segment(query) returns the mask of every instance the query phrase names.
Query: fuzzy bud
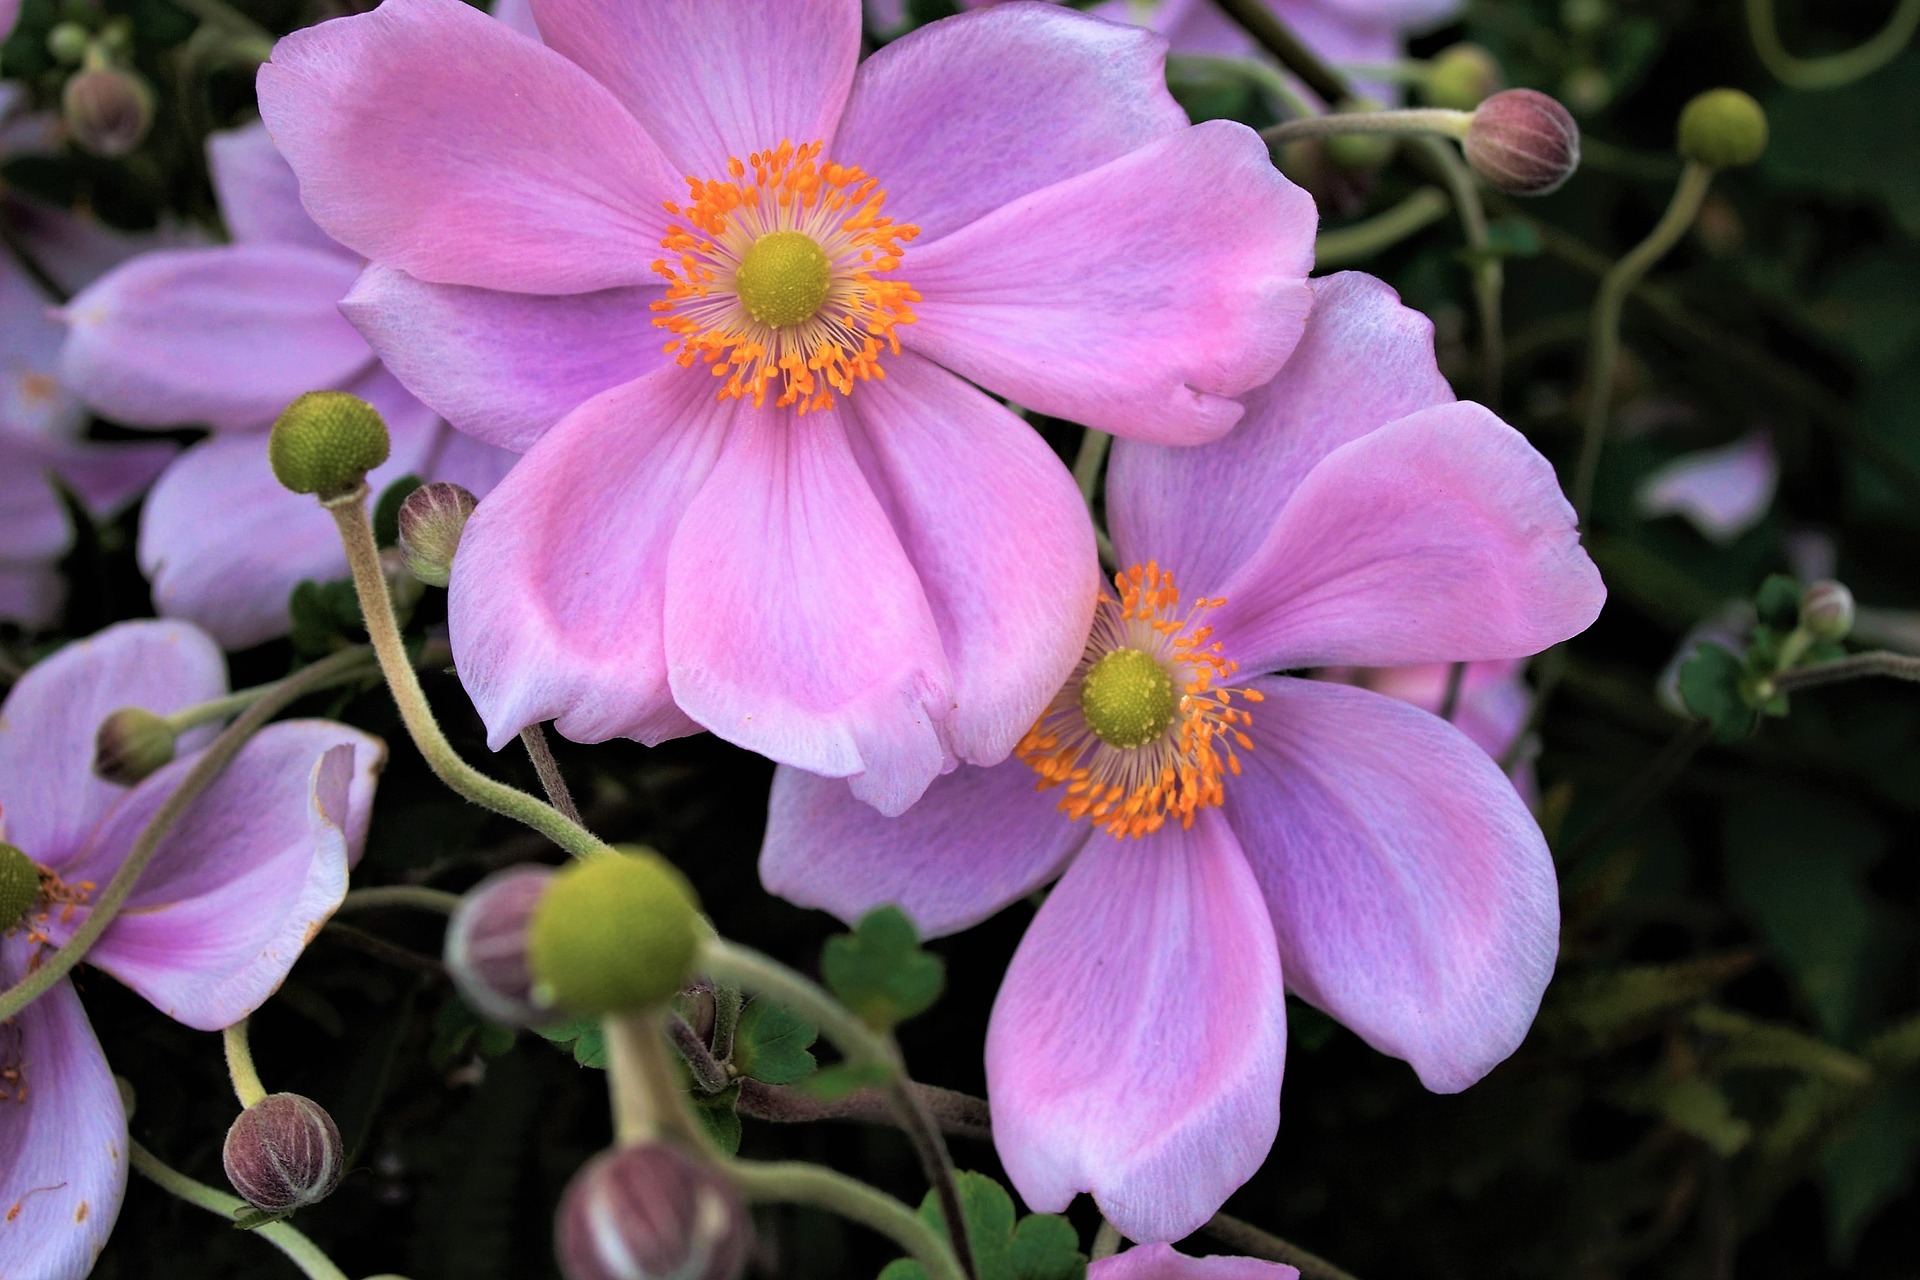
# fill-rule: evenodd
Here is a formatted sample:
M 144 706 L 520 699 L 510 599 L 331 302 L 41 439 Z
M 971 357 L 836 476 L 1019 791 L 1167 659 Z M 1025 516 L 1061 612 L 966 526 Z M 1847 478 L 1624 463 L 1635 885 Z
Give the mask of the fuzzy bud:
M 1677 128 L 1677 146 L 1683 158 L 1715 169 L 1751 165 L 1763 155 L 1768 141 L 1768 124 L 1763 108 L 1749 95 L 1736 89 L 1718 88 L 1699 94 L 1688 103 L 1680 115 Z
M 339 1130 L 326 1110 L 305 1096 L 275 1092 L 243 1110 L 228 1131 L 223 1148 L 223 1162 L 230 1183 L 244 1200 L 268 1213 L 286 1213 L 322 1200 L 335 1189 L 344 1171 L 344 1148 Z
M 438 587 L 446 587 L 450 579 L 451 568 L 465 524 L 478 504 L 472 492 L 459 485 L 443 481 L 418 486 L 402 503 L 398 515 L 398 539 L 410 571 L 421 582 Z
M 534 979 L 533 1004 L 590 1017 L 663 1005 L 687 982 L 703 931 L 692 889 L 675 868 L 650 850 L 631 847 L 610 855 L 584 860 L 559 870 L 535 907 L 528 931 L 529 960 Z
M 110 66 L 101 66 L 80 71 L 66 82 L 62 96 L 62 114 L 71 137 L 83 150 L 112 159 L 130 153 L 145 138 L 154 118 L 154 94 L 143 78 L 131 72 Z
M 177 732 L 165 718 L 139 707 L 124 707 L 110 714 L 100 725 L 96 735 L 93 771 L 101 779 L 122 786 L 137 784 L 172 761 L 175 755 Z
M 1849 589 L 1838 581 L 1825 580 L 1812 583 L 1802 595 L 1799 606 L 1799 624 L 1818 641 L 1836 643 L 1844 639 L 1851 632 L 1855 618 L 1855 601 Z
M 1502 87 L 1502 75 L 1498 63 L 1484 47 L 1470 43 L 1457 43 L 1443 50 L 1431 60 L 1424 81 L 1425 98 L 1436 107 L 1470 111 Z
M 1579 166 L 1580 132 L 1570 113 L 1552 97 L 1531 89 L 1511 89 L 1494 94 L 1478 106 L 1462 145 L 1470 167 L 1494 188 L 1511 195 L 1530 196 L 1545 195 L 1559 188 Z
M 751 1244 L 751 1221 L 738 1190 L 716 1171 L 665 1143 L 647 1142 L 604 1152 L 583 1166 L 565 1191 L 556 1218 L 555 1242 L 559 1263 L 567 1280 L 734 1280 L 743 1272 Z
M 387 428 L 378 411 L 365 401 L 342 391 L 307 392 L 293 401 L 274 423 L 269 439 L 269 460 L 276 478 L 289 490 L 326 498 L 350 492 L 363 482 L 365 474 L 386 461 L 391 447 Z
M 27 915 L 38 899 L 40 889 L 39 868 L 21 849 L 0 841 L 0 934 L 4 934 Z
M 534 911 L 555 875 L 553 867 L 530 864 L 508 868 L 486 878 L 467 892 L 451 916 L 445 937 L 444 960 L 456 986 L 469 1004 L 487 1017 L 510 1026 L 532 1026 L 553 1020 L 532 1002 L 533 978 L 528 956 L 528 930 Z

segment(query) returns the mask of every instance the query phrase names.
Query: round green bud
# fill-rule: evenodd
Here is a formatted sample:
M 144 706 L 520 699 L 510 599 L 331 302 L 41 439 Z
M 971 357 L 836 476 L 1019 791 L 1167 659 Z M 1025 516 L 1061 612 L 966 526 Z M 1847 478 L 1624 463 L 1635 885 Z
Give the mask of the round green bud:
M 1720 88 L 1704 92 L 1690 101 L 1680 114 L 1677 130 L 1677 147 L 1684 158 L 1715 169 L 1752 165 L 1765 152 L 1769 129 L 1763 108 L 1749 95 L 1736 89 Z
M 367 402 L 342 391 L 316 391 L 302 394 L 283 411 L 272 427 L 269 444 L 269 460 L 277 480 L 292 492 L 329 497 L 350 492 L 363 482 L 365 474 L 387 460 L 390 447 L 389 433 L 379 413 Z
M 91 34 L 85 25 L 72 21 L 57 23 L 47 34 L 46 45 L 49 54 L 57 61 L 66 65 L 74 65 L 81 62 L 91 41 Z
M 1799 605 L 1799 621 L 1801 626 L 1818 641 L 1833 643 L 1843 640 L 1851 632 L 1856 612 L 1854 599 L 1849 589 L 1844 584 L 1831 580 L 1822 580 L 1807 586 Z
M 22 850 L 10 844 L 0 843 L 0 933 L 4 933 L 24 918 L 38 900 L 40 889 L 39 869 Z
M 177 735 L 172 725 L 163 717 L 141 708 L 127 707 L 113 712 L 99 726 L 96 736 L 93 772 L 103 780 L 124 786 L 135 785 L 172 761 L 175 754 Z
M 1423 83 L 1424 93 L 1428 102 L 1437 107 L 1470 111 L 1502 87 L 1503 79 L 1498 63 L 1484 47 L 1470 43 L 1457 43 L 1443 50 L 1430 61 Z
M 527 958 L 533 979 L 533 1005 L 587 1017 L 659 1006 L 670 1000 L 688 981 L 703 932 L 693 891 L 678 871 L 656 853 L 639 847 L 624 847 L 613 854 L 578 862 L 559 871 L 543 892 L 529 922 Z

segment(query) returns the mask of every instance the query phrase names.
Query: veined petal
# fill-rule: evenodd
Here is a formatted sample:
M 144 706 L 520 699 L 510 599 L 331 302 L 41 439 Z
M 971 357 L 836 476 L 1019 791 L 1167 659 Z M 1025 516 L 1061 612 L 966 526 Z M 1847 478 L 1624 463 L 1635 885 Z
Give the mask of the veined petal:
M 1300 1272 L 1294 1267 L 1247 1257 L 1229 1256 L 1192 1257 L 1175 1251 L 1170 1245 L 1162 1243 L 1137 1246 L 1110 1257 L 1092 1262 L 1087 1270 L 1088 1280 L 1298 1280 Z
M 353 263 L 356 257 L 321 231 L 301 205 L 298 179 L 276 148 L 264 124 L 257 121 L 245 127 L 211 133 L 206 140 L 207 159 L 220 210 L 235 244 L 280 244 L 311 249 Z

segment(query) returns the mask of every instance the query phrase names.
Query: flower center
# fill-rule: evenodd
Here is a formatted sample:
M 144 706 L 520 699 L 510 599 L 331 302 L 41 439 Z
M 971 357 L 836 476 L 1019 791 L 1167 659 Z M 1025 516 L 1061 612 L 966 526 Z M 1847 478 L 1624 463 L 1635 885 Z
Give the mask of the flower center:
M 798 412 L 827 408 L 860 381 L 883 377 L 881 355 L 900 352 L 895 328 L 915 321 L 910 305 L 921 297 L 906 282 L 890 278 L 918 227 L 896 223 L 882 213 L 886 194 L 862 169 L 820 161 L 820 141 L 797 147 L 787 141 L 729 164 L 726 179 L 688 178 L 688 203 L 665 205 L 676 221 L 661 242 L 669 255 L 652 266 L 668 282 L 664 298 L 652 304 L 655 324 L 675 335 L 665 348 L 684 367 L 704 362 L 722 380 L 721 399 L 751 398 L 757 408 L 777 382 L 776 407 L 796 406 Z
M 1224 802 L 1224 776 L 1241 772 L 1235 748 L 1250 750 L 1251 713 L 1234 702 L 1262 702 L 1259 691 L 1220 685 L 1237 669 L 1199 619 L 1225 601 L 1201 597 L 1183 612 L 1174 579 L 1151 562 L 1114 576 L 1118 599 L 1102 594 L 1085 652 L 1068 681 L 1016 748 L 1016 755 L 1040 775 L 1040 788 L 1064 787 L 1059 809 L 1073 819 L 1087 818 L 1115 836 L 1139 837 L 1159 829 L 1172 814 L 1189 828 L 1197 812 Z

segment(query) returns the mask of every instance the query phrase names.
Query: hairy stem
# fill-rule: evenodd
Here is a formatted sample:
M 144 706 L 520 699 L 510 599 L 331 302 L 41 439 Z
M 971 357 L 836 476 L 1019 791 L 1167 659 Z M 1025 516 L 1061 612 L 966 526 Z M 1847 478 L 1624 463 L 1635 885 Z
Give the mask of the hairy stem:
M 763 1163 L 735 1160 L 723 1167 L 750 1201 L 762 1203 L 793 1203 L 823 1209 L 887 1235 L 923 1265 L 932 1280 L 965 1280 L 966 1274 L 948 1243 L 908 1207 L 892 1197 L 830 1169 L 804 1162 Z
M 129 1141 L 129 1151 L 132 1168 L 172 1195 L 231 1222 L 251 1208 L 244 1201 L 198 1182 L 171 1168 L 138 1142 Z M 348 1280 L 346 1274 L 309 1238 L 285 1222 L 273 1222 L 255 1229 L 252 1233 L 274 1245 L 310 1280 Z
M 349 890 L 340 906 L 339 911 L 366 910 L 407 906 L 448 916 L 459 907 L 461 896 L 447 891 L 420 886 L 381 886 Z
M 1314 1254 L 1242 1220 L 1223 1213 L 1217 1213 L 1200 1231 L 1247 1255 L 1292 1266 L 1298 1269 L 1303 1280 L 1357 1280 L 1352 1274 Z
M 1290 120 L 1261 130 L 1263 136 L 1271 145 L 1348 135 L 1375 135 L 1451 139 L 1463 138 L 1473 118 L 1470 112 L 1441 108 L 1347 112 L 1319 115 Z
M 1216 0 L 1220 8 L 1311 90 L 1329 104 L 1335 104 L 1350 96 L 1350 89 L 1345 79 L 1309 49 L 1272 10 L 1265 0 Z
M 1441 139 L 1428 137 L 1415 142 L 1431 168 L 1447 183 L 1471 257 L 1471 281 L 1481 332 L 1482 397 L 1489 408 L 1499 411 L 1505 361 L 1502 315 L 1504 269 L 1500 258 L 1493 251 L 1484 205 L 1473 174 L 1455 148 Z
M 1920 681 L 1920 658 L 1887 651 L 1877 651 L 1855 655 L 1799 669 L 1774 677 L 1770 683 L 1774 692 L 1787 693 L 1867 677 L 1884 677 L 1910 681 Z
M 819 1099 L 803 1091 L 742 1078 L 738 1106 L 741 1113 L 763 1120 L 781 1123 L 801 1123 L 836 1119 L 897 1126 L 897 1116 L 887 1097 L 875 1089 L 861 1089 L 832 1100 Z M 959 1092 L 917 1083 L 912 1086 L 922 1106 L 946 1134 L 984 1141 L 991 1141 L 990 1111 L 984 1100 Z
M 665 1136 L 695 1150 L 708 1149 L 709 1143 L 691 1114 L 668 1055 L 664 1021 L 658 1009 L 609 1015 L 602 1020 L 608 1055 L 608 1080 L 618 1141 L 624 1145 Z
M 581 815 L 555 759 L 541 725 L 537 723 L 524 727 L 519 735 L 550 803 L 576 825 L 581 823 Z
M 268 1095 L 253 1061 L 250 1043 L 248 1019 L 244 1018 L 222 1031 L 224 1053 L 231 1081 L 237 1098 L 243 1109 L 251 1107 Z

